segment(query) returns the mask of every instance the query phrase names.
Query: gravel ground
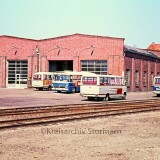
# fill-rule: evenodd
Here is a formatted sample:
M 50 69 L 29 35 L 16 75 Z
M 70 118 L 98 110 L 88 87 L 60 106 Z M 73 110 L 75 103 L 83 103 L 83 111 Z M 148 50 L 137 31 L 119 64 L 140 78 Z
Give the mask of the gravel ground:
M 151 112 L 135 114 L 117 116 L 113 116 L 101 118 L 92 119 L 70 122 L 61 123 L 57 124 L 52 124 L 44 126 L 39 126 L 23 128 L 12 129 L 8 130 L 0 131 L 0 159 L 5 160 L 43 160 L 41 159 L 50 160 L 117 160 L 160 160 L 160 112 L 156 111 L 157 112 Z

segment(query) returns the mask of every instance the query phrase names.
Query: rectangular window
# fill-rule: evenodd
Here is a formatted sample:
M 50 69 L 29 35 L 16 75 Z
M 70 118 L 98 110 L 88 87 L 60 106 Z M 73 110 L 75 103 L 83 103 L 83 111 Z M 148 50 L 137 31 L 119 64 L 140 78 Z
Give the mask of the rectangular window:
M 100 80 L 100 85 L 109 85 L 110 83 L 110 78 L 108 77 L 101 77 Z
M 143 73 L 143 86 L 147 86 L 147 72 L 145 70 Z
M 106 75 L 107 73 L 107 61 L 105 60 L 82 60 L 81 63 L 81 71 L 87 71 L 92 72 L 97 74 Z
M 135 72 L 135 86 L 139 86 L 139 71 L 137 69 Z
M 160 84 L 160 78 L 155 78 L 155 84 Z
M 100 77 L 100 85 L 111 85 L 120 86 L 124 85 L 124 79 L 121 77 Z
M 83 84 L 92 85 L 96 85 L 97 83 L 97 78 L 95 77 L 83 77 L 82 82 Z
M 125 75 L 126 79 L 126 86 L 130 86 L 130 69 L 126 69 L 126 77 Z
M 154 76 L 154 72 L 151 72 L 151 84 L 153 84 Z

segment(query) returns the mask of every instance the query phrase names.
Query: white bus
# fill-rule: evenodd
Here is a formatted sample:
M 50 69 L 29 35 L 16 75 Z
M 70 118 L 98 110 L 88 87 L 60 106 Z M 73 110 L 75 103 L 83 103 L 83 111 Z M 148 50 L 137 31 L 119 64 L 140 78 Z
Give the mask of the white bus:
M 81 81 L 80 91 L 80 95 L 83 97 L 87 97 L 89 99 L 87 100 L 92 100 L 96 99 L 101 100 L 110 100 L 110 98 L 118 98 L 126 99 L 127 93 L 127 87 L 125 86 L 125 82 L 124 77 L 113 75 L 92 75 L 94 76 L 89 75 L 87 76 L 82 76 Z
M 152 92 L 158 96 L 156 97 L 160 97 L 160 76 L 156 76 L 158 77 L 154 77 L 154 79 L 152 87 Z
M 44 90 L 42 89 L 51 90 L 51 87 L 52 81 L 54 77 L 54 72 L 37 72 L 35 73 L 34 73 L 32 77 L 32 81 L 31 83 L 33 88 L 35 88 L 39 90 Z

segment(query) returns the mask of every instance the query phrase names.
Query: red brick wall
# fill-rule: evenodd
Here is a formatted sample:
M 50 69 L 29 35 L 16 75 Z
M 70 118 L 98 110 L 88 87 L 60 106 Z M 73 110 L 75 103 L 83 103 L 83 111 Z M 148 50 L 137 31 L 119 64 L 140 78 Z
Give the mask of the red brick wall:
M 153 72 L 155 77 L 159 71 L 160 74 L 160 59 L 156 63 L 154 58 L 149 57 L 131 53 L 127 53 L 125 59 L 123 58 L 124 39 L 120 38 L 114 38 L 98 36 L 91 36 L 78 34 L 74 34 L 74 35 L 58 37 L 59 38 L 54 38 L 42 40 L 34 40 L 22 38 L 18 38 L 9 36 L 0 36 L 0 87 L 6 87 L 6 78 L 7 74 L 6 61 L 9 60 L 28 60 L 28 77 L 31 77 L 33 73 L 38 71 L 37 64 L 37 60 L 36 47 L 38 44 L 40 51 L 40 71 L 49 71 L 49 60 L 73 60 L 73 71 L 80 71 L 81 66 L 80 65 L 81 60 L 107 60 L 108 64 L 108 74 L 122 75 L 123 71 L 130 68 L 131 73 L 130 91 L 139 91 L 150 90 L 151 81 L 150 80 L 151 72 Z M 135 87 L 134 77 L 135 70 L 138 70 L 140 74 L 139 77 L 140 82 L 138 87 Z M 143 81 L 143 71 L 147 71 L 148 75 L 147 80 L 147 85 L 145 88 L 142 83 Z M 158 56 L 160 52 L 156 52 Z
M 73 71 L 80 71 L 80 64 L 81 60 L 108 60 L 108 73 L 111 74 L 122 75 L 122 71 L 124 71 L 124 62 L 123 53 L 124 39 L 120 38 L 114 38 L 98 36 L 92 36 L 77 34 L 74 35 L 60 37 L 42 40 L 34 40 L 22 38 L 13 37 L 9 36 L 0 36 L 0 57 L 1 55 L 0 62 L 0 87 L 5 87 L 6 81 L 7 72 L 6 67 L 6 60 L 28 60 L 28 78 L 32 76 L 33 73 L 38 71 L 37 64 L 36 46 L 38 45 L 40 50 L 40 71 L 48 71 L 49 67 L 48 60 L 73 60 Z
M 0 87 L 4 88 L 6 83 L 6 57 L 4 56 L 0 56 Z
M 35 56 L 35 47 L 37 43 L 36 41 L 28 39 L 14 37 L 8 36 L 0 36 L 0 71 L 0 87 L 6 87 L 6 78 L 7 74 L 6 61 L 9 60 L 28 60 L 28 66 L 29 64 L 28 71 L 28 76 L 32 75 L 31 74 L 31 70 L 32 66 L 31 62 L 30 57 Z M 4 58 L 5 56 L 6 58 L 6 59 Z
M 130 87 L 127 89 L 130 91 L 142 91 L 151 90 L 151 84 L 152 86 L 151 77 L 151 72 L 153 72 L 155 77 L 156 76 L 158 71 L 160 74 L 160 61 L 156 62 L 156 59 L 151 57 L 140 55 L 132 53 L 126 53 L 125 62 L 125 67 L 126 69 L 130 69 Z M 138 70 L 139 72 L 139 86 L 135 86 L 135 71 Z M 143 83 L 143 74 L 145 70 L 147 73 L 147 86 L 144 86 Z
M 96 36 L 88 36 L 76 34 L 75 35 L 52 39 L 45 40 L 41 40 L 39 43 L 41 52 L 42 55 L 47 57 L 47 60 L 73 60 L 73 67 L 75 71 L 81 70 L 80 69 L 80 64 L 81 60 L 108 60 L 108 73 L 111 74 L 115 74 L 122 75 L 122 70 L 124 70 L 123 49 L 124 42 L 123 39 L 115 38 L 111 38 Z M 45 68 L 42 63 L 41 68 Z

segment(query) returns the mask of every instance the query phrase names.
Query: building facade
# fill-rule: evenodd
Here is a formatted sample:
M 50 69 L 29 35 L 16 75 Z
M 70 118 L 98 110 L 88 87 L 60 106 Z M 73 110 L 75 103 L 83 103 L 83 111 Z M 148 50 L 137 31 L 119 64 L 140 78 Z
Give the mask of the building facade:
M 67 70 L 80 71 L 88 71 L 93 72 L 99 74 L 112 74 L 125 76 L 127 81 L 128 91 L 141 91 L 150 90 L 150 86 L 151 82 L 150 77 L 159 74 L 160 70 L 160 64 L 159 57 L 151 52 L 136 49 L 124 46 L 124 38 L 117 38 L 111 37 L 97 36 L 78 34 L 74 34 L 70 35 L 53 38 L 38 40 L 29 39 L 7 36 L 0 36 L 0 87 L 3 88 L 20 88 L 24 88 L 28 87 L 33 73 L 40 71 L 50 71 L 50 72 Z
M 152 42 L 146 50 L 149 51 L 153 52 L 155 54 L 160 57 L 160 44 L 155 44 L 157 43 Z
M 124 48 L 125 60 L 125 74 L 128 91 L 150 91 L 154 76 L 160 75 L 160 57 L 159 57 L 152 52 L 140 49 L 134 48 L 129 46 L 125 46 Z

